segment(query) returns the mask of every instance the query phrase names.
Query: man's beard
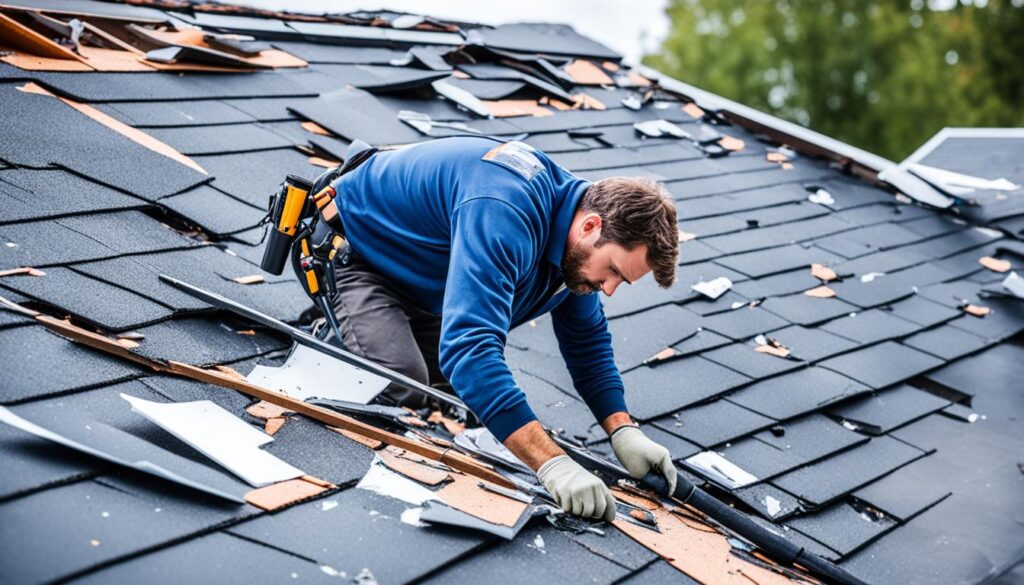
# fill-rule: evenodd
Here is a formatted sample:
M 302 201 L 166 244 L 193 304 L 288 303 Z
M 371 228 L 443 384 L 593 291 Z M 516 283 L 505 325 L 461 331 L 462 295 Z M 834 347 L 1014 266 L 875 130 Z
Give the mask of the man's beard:
M 579 243 L 565 251 L 561 267 L 564 281 L 569 291 L 578 295 L 589 295 L 599 291 L 600 287 L 583 277 L 583 268 L 593 254 L 593 249 L 586 249 Z

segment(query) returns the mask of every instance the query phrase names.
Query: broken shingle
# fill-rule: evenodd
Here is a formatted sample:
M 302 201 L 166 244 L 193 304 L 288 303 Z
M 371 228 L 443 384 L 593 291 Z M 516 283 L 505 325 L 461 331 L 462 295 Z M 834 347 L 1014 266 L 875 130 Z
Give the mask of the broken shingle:
M 75 481 L 86 477 L 93 476 L 111 466 L 94 458 L 85 456 L 68 448 L 42 439 L 8 425 L 0 425 L 0 463 L 6 471 L 0 478 L 0 500 L 5 500 L 24 493 Z
M 241 504 L 246 486 L 209 467 L 161 448 L 147 441 L 122 430 L 85 417 L 76 417 L 69 414 L 43 419 L 37 416 L 32 421 L 9 411 L 0 411 L 3 422 L 39 437 L 78 451 L 82 458 L 96 457 L 119 466 L 127 467 L 185 487 L 203 492 L 232 503 Z
M 844 338 L 831 334 L 819 328 L 808 328 L 797 325 L 792 326 L 770 332 L 769 337 L 774 339 L 790 350 L 793 357 L 809 362 L 815 362 L 820 360 L 854 348 L 857 344 Z
M 40 326 L 0 329 L 0 345 L 11 348 L 20 347 L 25 349 L 19 352 L 2 352 L 5 381 L 0 390 L 0 400 L 3 404 L 120 381 L 141 375 L 142 371 L 130 363 L 57 336 Z M 52 364 L 60 364 L 61 368 L 55 368 Z M 73 376 L 67 375 L 69 371 L 75 372 Z
M 868 387 L 849 378 L 819 367 L 811 367 L 754 383 L 728 396 L 727 400 L 764 415 L 779 420 L 784 420 L 809 412 L 819 410 L 827 405 L 869 391 Z
M 878 389 L 903 381 L 942 364 L 942 360 L 892 341 L 888 341 L 880 344 L 871 346 L 824 361 L 820 365 L 864 383 L 873 388 Z
M 103 563 L 167 543 L 180 540 L 231 517 L 223 508 L 205 506 L 170 497 L 158 498 L 156 503 L 93 481 L 85 481 L 32 494 L 0 505 L 0 522 L 6 534 L 18 534 L 19 538 L 5 538 L 5 570 L 8 578 L 20 582 L 41 582 L 61 579 Z
M 491 538 L 477 532 L 427 529 L 430 538 L 422 538 L 421 529 L 402 522 L 401 517 L 407 505 L 399 500 L 378 495 L 362 489 L 350 488 L 330 497 L 327 501 L 337 505 L 327 507 L 316 501 L 304 504 L 230 528 L 230 533 L 312 560 L 349 575 L 358 575 L 365 567 L 380 583 L 405 582 L 425 575 L 477 549 Z M 339 525 L 351 534 L 358 534 L 360 538 L 338 538 Z M 395 547 L 402 547 L 403 555 L 394 555 Z
M 885 434 L 897 428 L 948 406 L 950 401 L 905 384 L 896 387 L 850 401 L 830 408 L 829 413 L 857 425 L 858 429 L 873 434 Z
M 888 312 L 876 309 L 851 314 L 834 319 L 821 326 L 822 330 L 857 342 L 864 345 L 908 335 L 917 331 L 920 326 L 895 316 Z
M 222 583 L 234 583 L 298 579 L 305 583 L 336 583 L 338 579 L 313 562 L 227 533 L 217 532 L 147 554 L 86 575 L 75 581 L 85 584 L 98 584 L 116 582 L 153 582 L 155 575 L 172 575 L 183 582 L 195 582 L 214 581 Z
M 706 448 L 722 443 L 767 427 L 774 424 L 773 420 L 741 407 L 727 400 L 721 399 L 684 409 L 672 415 L 652 421 L 655 426 L 669 433 L 686 439 Z
M 948 361 L 952 361 L 988 346 L 988 340 L 972 333 L 950 326 L 943 326 L 918 333 L 902 340 L 903 344 L 925 352 Z
M 779 521 L 802 510 L 799 499 L 768 482 L 763 482 L 733 490 L 732 495 L 740 499 L 763 517 L 770 520 Z
M 174 319 L 138 329 L 145 336 L 132 351 L 150 359 L 178 361 L 201 367 L 237 361 L 285 348 L 287 344 L 261 331 L 256 331 L 254 335 L 239 334 L 240 325 L 233 327 L 227 322 L 196 317 Z
M 171 403 L 151 401 L 122 393 L 122 398 L 131 404 L 132 410 L 187 444 L 252 486 L 257 487 L 288 480 L 304 475 L 302 471 L 275 457 L 260 447 L 274 440 L 268 435 L 212 402 L 205 400 L 181 403 Z M 208 431 L 213 428 L 218 429 L 218 436 L 212 436 Z
M 83 212 L 94 212 L 141 207 L 145 201 L 60 169 L 7 169 L 0 173 L 0 195 L 7 194 L 3 223 L 53 217 Z
M 161 199 L 160 204 L 194 223 L 213 235 L 222 236 L 254 227 L 266 216 L 266 211 L 241 202 L 207 185 L 202 185 L 184 193 Z
M 806 248 L 799 245 L 791 245 L 738 254 L 718 259 L 716 263 L 756 278 L 802 267 L 807 267 L 814 263 L 826 265 L 833 265 L 840 260 L 838 256 L 817 248 Z
M 154 102 L 124 102 L 113 104 L 99 104 L 97 108 L 134 126 L 143 128 L 164 127 L 193 126 L 216 124 L 229 124 L 253 122 L 254 118 L 246 114 L 222 101 L 210 100 L 191 100 L 189 101 Z
M 315 101 L 305 104 L 297 105 L 293 109 L 304 118 L 311 120 L 338 135 L 351 140 L 360 139 L 374 146 L 412 143 L 423 141 L 423 136 L 412 128 L 398 120 L 397 112 L 393 112 L 386 107 L 370 93 L 354 89 L 343 89 L 324 94 Z
M 812 506 L 823 506 L 876 479 L 926 454 L 919 449 L 889 436 L 874 437 L 868 442 L 832 456 L 825 460 L 790 472 L 772 480 L 773 484 L 795 495 Z
M 896 520 L 882 513 L 870 510 L 860 511 L 847 502 L 839 502 L 816 513 L 791 519 L 786 523 L 789 527 L 822 543 L 844 556 L 848 555 L 897 526 Z
M 172 315 L 173 311 L 167 307 L 128 291 L 64 268 L 47 268 L 46 276 L 5 278 L 0 281 L 0 285 L 16 290 L 31 298 L 56 308 L 63 314 L 69 314 L 111 331 L 122 331 L 165 319 Z M 105 303 L 97 303 L 94 299 L 105 299 Z
M 428 583 L 446 583 L 467 582 L 485 572 L 491 575 L 490 580 L 497 584 L 504 583 L 513 585 L 528 581 L 569 581 L 581 579 L 589 582 L 609 583 L 628 574 L 629 570 L 619 564 L 592 552 L 574 540 L 569 532 L 560 531 L 543 524 L 538 524 L 523 530 L 515 540 L 500 543 L 467 559 L 452 563 L 423 582 Z
M 844 281 L 830 284 L 840 299 L 862 308 L 868 308 L 896 301 L 914 294 L 914 286 L 919 283 L 913 281 L 906 272 L 898 272 L 893 274 L 877 277 L 866 282 L 858 278 L 849 279 Z
M 626 373 L 622 376 L 627 390 L 626 397 L 632 415 L 644 420 L 668 413 L 720 394 L 747 382 L 749 378 L 698 356 L 691 356 L 672 361 L 655 367 L 645 366 Z
M 918 295 L 915 295 L 907 299 L 894 303 L 884 310 L 890 310 L 892 314 L 903 319 L 916 323 L 924 328 L 930 327 L 960 316 L 961 313 L 954 308 L 936 303 Z
M 1019 352 L 1015 346 L 998 345 L 973 356 L 961 359 L 926 375 L 927 379 L 940 385 L 968 396 L 991 394 L 998 392 L 1013 380 L 1021 380 L 1022 363 Z
M 786 296 L 769 298 L 760 305 L 766 310 L 780 316 L 790 322 L 805 326 L 812 325 L 846 314 L 856 311 L 856 307 L 837 298 L 815 298 L 802 294 L 795 294 Z
M 623 371 L 641 364 L 659 351 L 676 343 L 696 331 L 701 319 L 698 316 L 677 305 L 666 305 L 636 314 L 613 320 L 609 325 L 617 365 Z
M 19 115 L 5 117 L 4 133 L 0 139 L 0 158 L 26 166 L 43 167 L 58 163 L 98 182 L 115 187 L 147 199 L 153 199 L 189 188 L 207 179 L 206 175 L 147 148 L 89 118 L 53 96 L 19 91 L 15 84 L 0 84 L 0 101 L 11 106 Z M 90 75 L 88 80 L 82 79 L 88 86 L 99 86 L 98 80 Z M 60 73 L 44 73 L 43 77 L 60 76 Z M 132 165 L 120 164 L 126 160 L 134 161 Z M 139 86 L 149 85 L 136 78 Z
M 727 336 L 737 341 L 745 340 L 762 333 L 767 333 L 787 326 L 788 322 L 760 307 L 743 307 L 706 317 L 701 322 L 702 326 Z
M 925 468 L 935 463 L 925 460 L 919 460 L 906 465 L 854 492 L 854 497 L 903 521 L 909 520 L 924 510 L 934 505 L 950 494 L 949 485 L 934 481 Z
M 279 135 L 257 124 L 232 124 L 228 125 L 179 127 L 175 128 L 150 129 L 147 133 L 172 146 L 182 153 L 188 155 L 207 155 L 237 153 L 282 148 L 291 146 L 291 142 L 284 139 Z
M 530 23 L 503 24 L 492 29 L 480 29 L 481 42 L 489 48 L 530 53 L 543 53 L 557 55 L 568 55 L 615 61 L 619 61 L 621 56 L 602 44 L 580 35 L 570 26 L 562 24 Z
M 851 431 L 821 414 L 811 414 L 783 425 L 780 437 L 769 431 L 764 431 L 732 443 L 720 450 L 724 457 L 761 480 L 765 480 L 793 469 L 813 462 L 837 452 L 864 442 L 868 439 Z
M 756 345 L 748 343 L 733 343 L 728 345 L 701 353 L 702 357 L 729 368 L 751 378 L 759 379 L 806 367 L 806 363 L 796 359 L 784 358 L 756 351 Z

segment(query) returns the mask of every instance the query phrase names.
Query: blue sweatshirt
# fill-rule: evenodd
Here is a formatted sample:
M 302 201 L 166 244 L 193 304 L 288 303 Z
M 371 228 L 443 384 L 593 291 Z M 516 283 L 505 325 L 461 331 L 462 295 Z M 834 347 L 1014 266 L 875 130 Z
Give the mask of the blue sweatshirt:
M 452 137 L 378 153 L 336 182 L 341 218 L 351 245 L 370 265 L 402 286 L 401 292 L 426 310 L 443 316 L 438 366 L 461 398 L 500 441 L 536 417 L 503 359 L 508 330 L 550 311 L 559 346 L 577 390 L 599 422 L 613 412 L 626 411 L 622 381 L 614 362 L 606 318 L 597 295 L 579 296 L 565 290 L 560 267 L 570 225 L 579 202 L 589 183 L 572 175 L 539 151 L 519 142 L 503 143 L 483 137 Z

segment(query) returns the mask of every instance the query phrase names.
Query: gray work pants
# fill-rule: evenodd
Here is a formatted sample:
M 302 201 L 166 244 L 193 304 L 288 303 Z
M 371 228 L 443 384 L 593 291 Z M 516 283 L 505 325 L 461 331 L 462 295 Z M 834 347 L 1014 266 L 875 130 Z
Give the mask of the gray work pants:
M 441 317 L 420 308 L 411 299 L 400 293 L 400 286 L 377 271 L 357 254 L 353 254 L 348 265 L 335 267 L 338 291 L 333 303 L 345 347 L 349 351 L 369 359 L 418 381 L 452 393 L 451 387 L 440 371 L 438 363 Z M 384 393 L 401 405 L 420 409 L 430 404 L 430 397 L 391 385 Z

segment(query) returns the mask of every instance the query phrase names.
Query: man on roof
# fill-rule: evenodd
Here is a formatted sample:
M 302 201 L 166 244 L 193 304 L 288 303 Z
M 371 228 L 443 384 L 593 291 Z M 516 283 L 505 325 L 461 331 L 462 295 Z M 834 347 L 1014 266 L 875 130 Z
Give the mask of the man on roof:
M 352 249 L 351 261 L 336 269 L 338 292 L 334 305 L 346 349 L 425 383 L 440 387 L 449 385 L 500 442 L 532 469 L 561 507 L 576 515 L 611 520 L 615 514 L 614 501 L 605 483 L 568 457 L 544 431 L 503 357 L 509 329 L 550 312 L 561 352 L 576 389 L 610 437 L 615 455 L 636 479 L 653 470 L 664 475 L 674 489 L 677 475 L 668 450 L 645 436 L 628 415 L 622 379 L 614 361 L 609 331 L 598 292 L 611 296 L 623 284 L 632 284 L 651 272 L 660 286 L 673 284 L 678 254 L 678 233 L 674 203 L 661 186 L 649 179 L 609 178 L 592 183 L 576 177 L 527 144 L 476 137 L 453 137 L 375 153 L 353 170 L 333 180 L 342 225 Z M 411 408 L 427 406 L 426 397 L 393 389 L 392 398 Z M 367 145 L 356 142 L 348 153 L 350 158 Z

